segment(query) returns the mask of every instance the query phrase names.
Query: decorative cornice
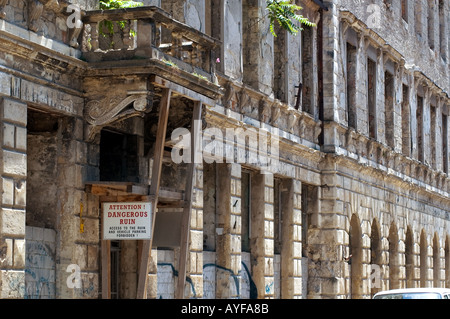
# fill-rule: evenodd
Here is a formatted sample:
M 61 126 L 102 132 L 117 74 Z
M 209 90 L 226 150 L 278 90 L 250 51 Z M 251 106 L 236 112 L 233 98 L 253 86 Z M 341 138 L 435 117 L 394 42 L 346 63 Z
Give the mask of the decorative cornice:
M 104 98 L 101 100 L 91 100 L 85 104 L 84 118 L 89 124 L 87 128 L 86 136 L 85 136 L 88 141 L 92 141 L 95 137 L 95 136 L 104 126 L 133 117 L 143 115 L 151 110 L 151 103 L 148 103 L 148 99 L 147 92 L 138 93 L 133 93 L 125 98 L 118 96 L 110 98 Z

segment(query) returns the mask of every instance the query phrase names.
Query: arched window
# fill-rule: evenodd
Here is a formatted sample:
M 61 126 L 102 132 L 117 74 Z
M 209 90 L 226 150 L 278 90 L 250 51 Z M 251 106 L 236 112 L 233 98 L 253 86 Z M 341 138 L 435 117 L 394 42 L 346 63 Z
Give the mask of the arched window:
M 439 239 L 437 233 L 435 233 L 433 241 L 433 286 L 435 287 L 439 287 L 441 286 L 440 269 L 441 271 L 440 254 L 440 250 Z
M 371 228 L 371 262 L 372 268 L 371 281 L 372 279 L 371 286 L 371 294 L 373 295 L 382 289 L 380 285 L 381 282 L 381 278 L 372 278 L 375 276 L 381 276 L 381 272 L 377 273 L 374 272 L 381 269 L 382 261 L 381 244 L 380 227 L 378 221 L 374 218 Z
M 427 287 L 427 282 L 428 262 L 428 246 L 427 241 L 426 234 L 424 230 L 422 230 L 420 240 L 420 287 Z
M 414 288 L 415 286 L 414 273 L 415 266 L 414 261 L 414 242 L 413 233 L 410 227 L 408 227 L 407 230 L 406 234 L 405 247 L 405 256 L 406 278 L 406 287 L 409 288 Z
M 392 224 L 390 228 L 388 241 L 389 241 L 389 289 L 395 289 L 399 288 L 399 265 L 398 242 L 399 240 L 397 228 L 395 224 Z
M 350 257 L 351 290 L 351 299 L 360 299 L 362 296 L 362 232 L 359 219 L 355 214 L 351 218 L 349 235 L 350 253 L 351 259 Z

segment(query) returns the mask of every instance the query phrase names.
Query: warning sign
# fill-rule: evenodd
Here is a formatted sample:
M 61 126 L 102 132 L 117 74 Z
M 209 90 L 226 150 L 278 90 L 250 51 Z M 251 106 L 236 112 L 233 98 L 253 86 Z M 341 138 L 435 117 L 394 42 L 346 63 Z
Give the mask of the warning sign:
M 116 240 L 139 239 L 151 239 L 151 223 L 152 219 L 151 204 L 150 202 L 119 202 L 115 203 L 103 203 L 103 240 Z

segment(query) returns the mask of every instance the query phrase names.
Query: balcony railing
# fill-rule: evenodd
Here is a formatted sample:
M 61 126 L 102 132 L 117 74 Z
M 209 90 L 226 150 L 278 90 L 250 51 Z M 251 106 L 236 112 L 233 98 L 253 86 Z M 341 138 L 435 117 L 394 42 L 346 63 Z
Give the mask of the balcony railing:
M 89 61 L 104 61 L 134 59 L 158 59 L 169 65 L 197 75 L 212 81 L 215 73 L 215 49 L 218 45 L 219 41 L 187 25 L 175 20 L 166 12 L 159 7 L 149 6 L 125 9 L 88 11 L 83 18 L 84 27 L 82 48 L 85 59 Z

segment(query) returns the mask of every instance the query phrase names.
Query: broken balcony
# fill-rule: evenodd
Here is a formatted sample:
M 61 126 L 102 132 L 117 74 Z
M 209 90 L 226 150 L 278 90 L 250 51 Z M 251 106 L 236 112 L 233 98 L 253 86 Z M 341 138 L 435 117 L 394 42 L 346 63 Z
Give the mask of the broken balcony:
M 188 79 L 192 76 L 215 83 L 215 49 L 219 45 L 219 41 L 187 25 L 173 19 L 167 12 L 156 6 L 123 9 L 87 11 L 83 19 L 84 27 L 82 43 L 83 58 L 88 62 L 121 61 L 127 60 L 138 61 L 150 61 L 161 70 L 166 70 L 165 75 L 171 77 L 175 74 Z

